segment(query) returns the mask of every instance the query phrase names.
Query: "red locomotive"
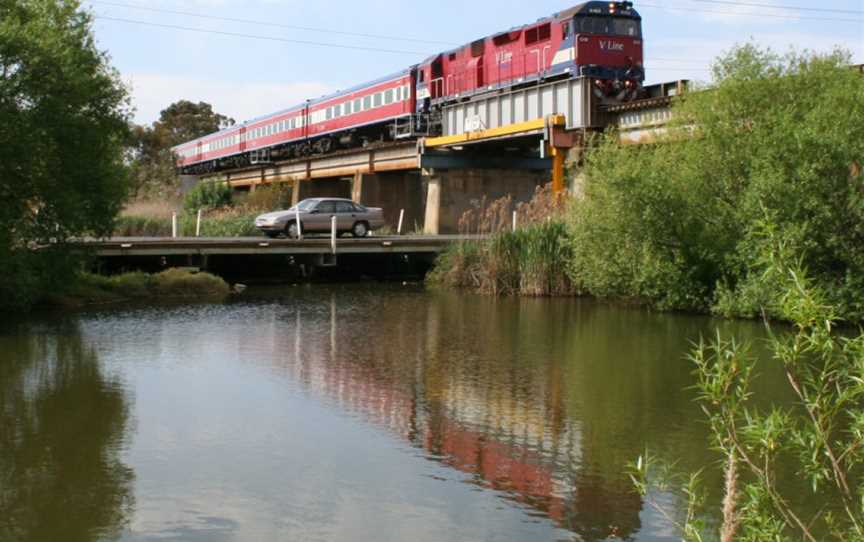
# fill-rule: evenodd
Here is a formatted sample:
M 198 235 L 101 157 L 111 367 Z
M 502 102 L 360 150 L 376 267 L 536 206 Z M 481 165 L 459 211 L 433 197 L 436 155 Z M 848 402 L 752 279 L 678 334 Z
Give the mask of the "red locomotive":
M 595 94 L 607 100 L 624 101 L 637 97 L 644 80 L 641 18 L 630 2 L 610 2 L 590 1 L 540 20 L 431 57 L 396 74 L 234 126 L 175 147 L 180 171 L 189 174 L 198 174 L 260 162 L 326 153 L 337 148 L 350 148 L 374 141 L 416 137 L 435 131 L 434 119 L 447 104 L 468 99 L 479 94 L 497 92 L 546 80 L 582 77 L 591 78 Z

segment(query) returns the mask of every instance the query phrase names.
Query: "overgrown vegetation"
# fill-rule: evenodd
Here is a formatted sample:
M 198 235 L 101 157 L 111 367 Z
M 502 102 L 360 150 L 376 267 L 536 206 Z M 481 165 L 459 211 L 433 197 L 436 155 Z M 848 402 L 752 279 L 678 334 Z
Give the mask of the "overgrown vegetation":
M 429 283 L 442 286 L 472 289 L 480 292 L 499 295 L 517 294 L 535 296 L 574 294 L 574 287 L 560 264 L 572 258 L 567 228 L 563 221 L 563 211 L 566 207 L 565 200 L 552 194 L 551 186 L 538 187 L 532 201 L 514 206 L 511 197 L 502 198 L 487 205 L 484 199 L 477 207 L 464 213 L 459 222 L 460 232 L 467 235 L 486 234 L 492 236 L 487 242 L 465 240 L 454 244 L 440 256 L 428 279 Z M 513 210 L 517 217 L 517 229 L 513 230 Z
M 756 363 L 745 344 L 719 335 L 713 343 L 700 343 L 692 354 L 700 403 L 709 423 L 712 443 L 722 459 L 725 476 L 724 493 L 721 502 L 708 501 L 701 489 L 698 475 L 692 475 L 681 489 L 688 503 L 682 516 L 674 517 L 657 506 L 679 529 L 685 541 L 721 540 L 770 541 L 805 540 L 809 542 L 832 539 L 845 542 L 864 541 L 864 332 L 852 339 L 837 332 L 838 311 L 827 301 L 832 297 L 818 286 L 795 256 L 796 234 L 781 233 L 765 222 L 760 236 L 763 242 L 762 265 L 776 285 L 777 297 L 771 300 L 777 313 L 794 324 L 793 332 L 772 334 L 768 345 L 775 361 L 783 365 L 795 404 L 789 408 L 757 409 L 753 404 L 752 382 Z M 639 458 L 632 477 L 644 497 L 655 487 L 674 490 L 669 481 L 655 476 L 655 466 L 646 458 Z M 802 505 L 801 492 L 811 492 L 824 506 L 817 510 Z M 799 487 L 784 479 L 790 472 L 780 465 L 793 464 Z M 706 514 L 721 517 L 719 529 L 709 529 Z
M 192 191 L 183 202 L 184 210 L 179 212 L 172 206 L 154 206 L 137 203 L 126 210 L 116 219 L 112 235 L 123 237 L 147 236 L 162 237 L 170 236 L 172 232 L 172 214 L 178 212 L 178 236 L 194 236 L 196 232 L 198 209 L 202 209 L 201 236 L 212 237 L 233 237 L 261 235 L 254 225 L 254 218 L 262 213 L 290 207 L 292 193 L 290 186 L 274 185 L 260 187 L 255 191 L 241 196 L 226 194 L 225 185 L 211 184 L 198 185 L 204 188 L 199 191 Z
M 201 182 L 189 191 L 184 198 L 184 210 L 188 213 L 197 213 L 198 210 L 209 210 L 218 209 L 230 206 L 232 202 L 232 196 L 233 190 L 227 183 L 205 182 Z
M 572 294 L 575 289 L 559 263 L 570 258 L 565 226 L 561 221 L 535 224 L 515 231 L 503 231 L 496 234 L 487 242 L 479 242 L 468 240 L 456 243 L 441 255 L 435 269 L 429 274 L 428 281 L 432 284 L 473 289 L 480 292 L 500 295 L 517 294 L 535 296 Z
M 111 276 L 105 276 L 87 273 L 78 274 L 67 292 L 46 301 L 55 304 L 112 302 L 141 299 L 168 299 L 173 298 L 222 299 L 230 295 L 230 288 L 224 280 L 208 273 L 200 272 L 194 273 L 184 269 L 172 268 L 156 274 L 134 272 Z
M 0 308 L 16 310 L 30 307 L 43 292 L 52 291 L 65 284 L 76 268 L 76 260 L 63 250 L 63 241 L 73 236 L 100 235 L 110 232 L 112 222 L 127 194 L 127 171 L 123 159 L 129 132 L 128 94 L 104 53 L 97 49 L 92 34 L 92 17 L 74 0 L 0 0 L 0 175 Z M 52 244 L 53 250 L 32 251 L 34 244 Z
M 766 215 L 775 227 L 783 231 L 839 314 L 857 320 L 864 317 L 864 183 L 860 170 L 864 151 L 864 79 L 848 67 L 849 56 L 844 53 L 781 56 L 749 45 L 737 48 L 716 62 L 712 89 L 691 94 L 674 105 L 674 121 L 668 136 L 654 145 L 620 146 L 613 135 L 586 155 L 584 197 L 571 212 L 573 258 L 569 263 L 571 278 L 594 296 L 637 298 L 659 308 L 721 312 L 725 315 L 754 316 L 765 310 L 772 317 L 782 316 L 775 302 L 778 283 L 764 280 L 765 269 L 759 259 L 763 241 L 756 233 Z

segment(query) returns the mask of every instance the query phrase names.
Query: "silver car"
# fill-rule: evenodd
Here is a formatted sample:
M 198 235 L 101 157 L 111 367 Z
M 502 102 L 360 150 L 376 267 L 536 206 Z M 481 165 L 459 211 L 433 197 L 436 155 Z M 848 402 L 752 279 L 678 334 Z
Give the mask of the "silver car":
M 384 224 L 383 212 L 382 208 L 369 208 L 344 198 L 312 198 L 302 200 L 295 206 L 287 210 L 277 211 L 260 215 L 255 219 L 255 226 L 269 237 L 274 238 L 283 234 L 290 238 L 298 238 L 301 228 L 303 234 L 314 232 L 331 232 L 331 219 L 336 216 L 336 227 L 338 235 L 349 232 L 355 237 L 366 237 L 370 231 L 381 228 Z M 297 222 L 299 214 L 299 229 Z

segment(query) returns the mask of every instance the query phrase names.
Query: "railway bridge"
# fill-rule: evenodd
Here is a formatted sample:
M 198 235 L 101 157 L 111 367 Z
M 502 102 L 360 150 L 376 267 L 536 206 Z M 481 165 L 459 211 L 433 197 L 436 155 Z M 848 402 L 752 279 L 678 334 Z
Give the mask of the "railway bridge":
M 192 178 L 206 182 L 225 182 L 238 190 L 253 190 L 262 185 L 290 184 L 294 202 L 307 197 L 348 197 L 365 204 L 384 208 L 388 223 L 395 224 L 402 213 L 406 231 L 430 235 L 458 233 L 459 220 L 463 213 L 479 206 L 482 202 L 510 196 L 515 204 L 530 200 L 539 186 L 552 182 L 556 191 L 565 190 L 565 165 L 578 165 L 587 134 L 616 125 L 623 143 L 644 143 L 662 129 L 670 117 L 670 101 L 687 89 L 685 80 L 646 88 L 649 98 L 617 106 L 604 106 L 591 90 L 590 78 L 548 82 L 484 95 L 447 107 L 442 114 L 442 136 L 373 144 L 361 148 L 290 160 L 264 163 Z

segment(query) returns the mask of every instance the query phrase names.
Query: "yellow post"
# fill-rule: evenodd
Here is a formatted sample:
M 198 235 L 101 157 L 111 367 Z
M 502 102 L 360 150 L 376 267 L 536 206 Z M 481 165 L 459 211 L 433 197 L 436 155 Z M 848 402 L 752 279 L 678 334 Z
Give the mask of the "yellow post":
M 553 188 L 553 192 L 556 194 L 561 194 L 565 189 L 565 184 L 564 179 L 565 175 L 564 171 L 565 159 L 565 154 L 564 150 L 550 145 L 550 151 L 553 158 L 552 176 Z

